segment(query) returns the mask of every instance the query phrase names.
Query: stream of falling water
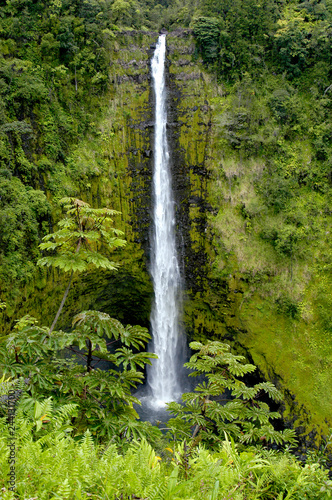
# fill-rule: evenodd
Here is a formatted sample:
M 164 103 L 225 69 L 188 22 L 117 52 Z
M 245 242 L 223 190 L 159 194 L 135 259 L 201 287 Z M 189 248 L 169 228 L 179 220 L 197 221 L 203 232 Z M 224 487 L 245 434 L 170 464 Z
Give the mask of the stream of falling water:
M 180 320 L 181 302 L 180 298 L 181 284 L 175 237 L 175 221 L 174 206 L 166 129 L 167 119 L 165 77 L 166 35 L 160 35 L 151 64 L 155 98 L 154 161 L 153 188 L 153 234 L 151 244 L 151 273 L 153 281 L 155 298 L 151 314 L 152 338 L 152 351 L 159 355 L 148 370 L 148 381 L 152 394 L 152 401 L 155 406 L 163 406 L 167 402 L 175 400 L 179 397 L 181 390 L 179 376 L 180 365 L 179 356 L 181 349 Z

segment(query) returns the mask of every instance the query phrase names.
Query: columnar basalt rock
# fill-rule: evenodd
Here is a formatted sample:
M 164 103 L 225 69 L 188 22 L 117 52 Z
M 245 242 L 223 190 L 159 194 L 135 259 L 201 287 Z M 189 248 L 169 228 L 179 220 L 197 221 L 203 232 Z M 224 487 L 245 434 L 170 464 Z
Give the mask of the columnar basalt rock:
M 172 170 L 175 190 L 176 205 L 176 216 L 178 228 L 178 246 L 181 250 L 182 266 L 187 288 L 195 292 L 204 288 L 203 282 L 206 270 L 205 232 L 206 228 L 207 181 L 206 154 L 209 138 L 210 124 L 210 110 L 207 104 L 205 82 L 203 76 L 192 61 L 192 54 L 195 48 L 190 33 L 169 33 L 168 38 L 168 59 L 169 65 L 168 80 L 169 132 Z

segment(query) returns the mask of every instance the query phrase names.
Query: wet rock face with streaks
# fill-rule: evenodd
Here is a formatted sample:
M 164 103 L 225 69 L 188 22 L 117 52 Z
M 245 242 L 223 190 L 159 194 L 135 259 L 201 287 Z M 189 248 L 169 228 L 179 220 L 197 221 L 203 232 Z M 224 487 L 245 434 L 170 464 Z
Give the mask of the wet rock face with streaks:
M 207 200 L 207 154 L 211 122 L 210 111 L 207 100 L 207 92 L 204 77 L 193 60 L 193 55 L 195 48 L 190 32 L 168 34 L 168 98 L 169 120 L 168 132 L 171 149 L 171 165 L 175 191 L 178 246 L 181 253 L 181 265 L 186 284 L 186 288 L 194 293 L 204 289 L 204 278 L 207 274 L 206 270 L 207 260 L 205 244 L 207 223 L 206 218 L 209 207 Z
M 184 281 L 185 292 L 192 301 L 186 302 L 190 313 L 185 312 L 184 322 L 190 336 L 198 327 L 198 332 L 208 335 L 216 329 L 216 322 L 224 318 L 219 316 L 207 321 L 205 312 L 192 299 L 196 299 L 201 293 L 205 296 L 211 285 L 209 263 L 209 257 L 211 246 L 208 235 L 207 216 L 211 209 L 208 200 L 208 156 L 211 127 L 211 109 L 209 105 L 210 83 L 194 59 L 196 47 L 194 39 L 190 30 L 178 30 L 167 34 L 166 75 L 167 99 L 167 133 L 170 155 L 170 164 L 175 202 L 176 240 L 181 274 Z M 158 37 L 158 33 L 150 33 L 139 40 L 142 34 L 125 34 L 119 38 L 119 44 L 112 58 L 115 62 L 112 67 L 116 98 L 121 98 L 121 107 L 126 116 L 123 126 L 124 141 L 118 140 L 118 147 L 122 152 L 116 168 L 120 178 L 121 208 L 125 220 L 130 220 L 131 229 L 127 236 L 138 248 L 142 248 L 145 256 L 143 268 L 148 269 L 150 264 L 150 240 L 152 224 L 152 176 L 154 157 L 153 149 L 154 139 L 154 115 L 155 100 L 151 79 L 151 61 Z M 227 292 L 223 284 L 223 293 L 219 294 L 219 301 L 223 301 Z M 196 312 L 192 312 L 190 303 L 195 303 Z M 217 302 L 214 295 L 212 302 Z M 221 284 L 217 284 L 218 291 Z
M 190 30 L 179 30 L 167 34 L 167 49 L 166 74 L 168 119 L 167 132 L 170 149 L 170 161 L 176 205 L 177 243 L 180 259 L 181 272 L 186 284 L 186 288 L 195 292 L 203 289 L 206 275 L 206 214 L 210 207 L 207 201 L 207 174 L 206 160 L 211 122 L 211 113 L 207 98 L 207 85 L 201 72 L 193 60 L 195 49 L 195 43 Z M 132 96 L 139 92 L 144 99 L 139 107 L 135 107 L 135 102 L 128 100 L 128 119 L 126 125 L 126 147 L 127 171 L 130 176 L 130 200 L 129 211 L 134 240 L 142 246 L 148 263 L 150 259 L 149 236 L 151 225 L 151 206 L 154 128 L 153 114 L 154 104 L 154 97 L 151 86 L 150 63 L 158 34 L 150 34 L 150 42 L 148 46 L 139 48 L 136 41 L 128 42 L 131 37 L 126 33 L 125 38 L 128 50 L 136 54 L 129 61 L 121 60 L 121 54 L 128 56 L 127 49 L 119 48 L 118 53 L 120 73 L 115 79 L 119 90 L 123 89 Z M 149 84 L 148 96 L 146 89 Z
M 91 173 L 87 181 L 78 185 L 72 183 L 72 194 L 95 206 L 109 206 L 122 212 L 121 218 L 116 220 L 116 225 L 125 232 L 128 247 L 113 256 L 122 265 L 119 273 L 87 274 L 78 278 L 71 291 L 61 322 L 61 327 L 70 327 L 72 314 L 91 307 L 102 309 L 128 323 L 136 320 L 147 325 L 151 307 L 152 287 L 148 271 L 150 260 L 151 207 L 154 130 L 154 97 L 151 85 L 151 60 L 159 33 L 130 31 L 117 34 L 110 56 L 110 89 L 104 100 L 103 112 L 92 134 L 84 140 L 73 154 L 77 162 L 86 164 Z M 167 132 L 170 146 L 177 232 L 177 242 L 181 271 L 187 290 L 199 290 L 203 288 L 206 262 L 205 242 L 206 218 L 206 187 L 207 177 L 205 165 L 207 145 L 209 138 L 210 111 L 207 102 L 205 80 L 193 59 L 195 43 L 190 30 L 178 30 L 167 35 L 168 43 L 166 65 L 168 119 Z M 56 304 L 60 300 L 63 276 L 39 276 L 33 287 L 26 289 L 24 303 L 7 310 L 14 322 L 18 314 L 16 307 L 23 313 L 29 313 L 46 322 L 51 321 Z M 143 300 L 136 299 L 141 295 Z

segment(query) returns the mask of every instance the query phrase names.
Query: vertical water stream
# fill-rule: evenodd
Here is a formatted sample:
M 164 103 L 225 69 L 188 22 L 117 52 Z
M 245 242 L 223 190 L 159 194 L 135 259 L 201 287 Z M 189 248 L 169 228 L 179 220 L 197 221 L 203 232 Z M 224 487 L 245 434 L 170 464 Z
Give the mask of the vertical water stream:
M 181 343 L 180 338 L 180 300 L 181 280 L 177 256 L 175 236 L 175 216 L 166 128 L 167 118 L 165 76 L 166 35 L 160 35 L 151 64 L 155 98 L 154 160 L 153 189 L 153 232 L 151 244 L 151 273 L 153 281 L 155 298 L 151 314 L 152 340 L 152 349 L 158 356 L 148 371 L 148 383 L 151 389 L 153 402 L 157 406 L 161 406 L 167 402 L 177 399 L 181 391 L 179 377 L 180 364 L 178 355 Z

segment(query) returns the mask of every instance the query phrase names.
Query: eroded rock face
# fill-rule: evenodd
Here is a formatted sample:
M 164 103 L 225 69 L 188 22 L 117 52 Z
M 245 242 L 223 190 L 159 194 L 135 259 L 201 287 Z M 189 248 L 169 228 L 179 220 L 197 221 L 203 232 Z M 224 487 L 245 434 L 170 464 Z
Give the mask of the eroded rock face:
M 207 180 L 206 155 L 211 125 L 211 113 L 207 98 L 206 83 L 202 73 L 193 62 L 192 55 L 195 50 L 195 44 L 190 30 L 177 30 L 167 34 L 167 65 L 168 135 L 173 183 L 176 205 L 177 241 L 183 275 L 187 289 L 193 292 L 203 289 L 203 281 L 206 276 L 207 261 L 205 244 L 207 227 L 206 222 L 207 212 L 210 208 L 207 199 Z M 143 247 L 148 268 L 149 264 L 149 236 L 151 224 L 152 188 L 151 184 L 153 167 L 154 99 L 150 75 L 150 62 L 158 34 L 150 36 L 149 48 L 141 49 L 141 56 L 149 59 L 139 60 L 137 44 L 128 42 L 129 49 L 135 52 L 135 58 L 127 62 L 120 57 L 125 53 L 121 48 L 117 53 L 119 57 L 118 63 L 124 73 L 116 76 L 116 83 L 122 87 L 131 85 L 131 94 L 139 92 L 145 95 L 144 101 L 140 107 L 133 108 L 133 103 L 129 102 L 128 119 L 126 126 L 126 143 L 127 171 L 130 177 L 129 191 L 130 201 L 129 214 L 134 241 Z M 126 32 L 125 37 L 138 37 L 135 33 L 130 35 Z M 146 93 L 146 83 L 149 83 L 149 94 Z
M 225 318 L 219 314 L 219 302 L 224 300 L 228 287 L 224 284 L 213 284 L 209 277 L 211 246 L 207 218 L 212 209 L 208 201 L 209 172 L 208 168 L 211 133 L 211 108 L 209 104 L 210 83 L 193 57 L 196 49 L 191 30 L 178 30 L 167 34 L 167 58 L 166 65 L 168 116 L 167 129 L 176 208 L 177 244 L 186 296 L 191 299 L 186 302 L 184 322 L 190 338 L 195 331 L 207 336 L 218 331 Z M 145 252 L 139 266 L 148 278 L 152 203 L 152 185 L 154 130 L 154 96 L 151 84 L 150 63 L 158 36 L 156 33 L 125 32 L 118 37 L 118 45 L 114 47 L 113 62 L 111 72 L 115 99 L 120 99 L 116 133 L 117 139 L 117 157 L 112 161 L 118 177 L 118 195 L 114 200 L 123 214 L 124 221 L 129 221 L 126 237 L 131 243 L 131 258 L 140 248 Z M 212 314 L 204 309 L 208 301 L 217 312 Z M 218 298 L 210 296 L 212 288 L 217 288 Z
M 206 154 L 208 146 L 211 123 L 205 83 L 202 73 L 194 65 L 192 58 L 195 48 L 194 41 L 189 32 L 178 31 L 169 34 L 167 38 L 168 56 L 168 117 L 169 125 L 168 129 L 171 159 L 171 165 L 175 191 L 178 247 L 180 253 L 183 273 L 187 290 L 194 293 L 204 288 L 203 281 L 206 274 L 207 256 L 205 250 L 207 205 L 207 181 L 208 173 L 206 165 Z

